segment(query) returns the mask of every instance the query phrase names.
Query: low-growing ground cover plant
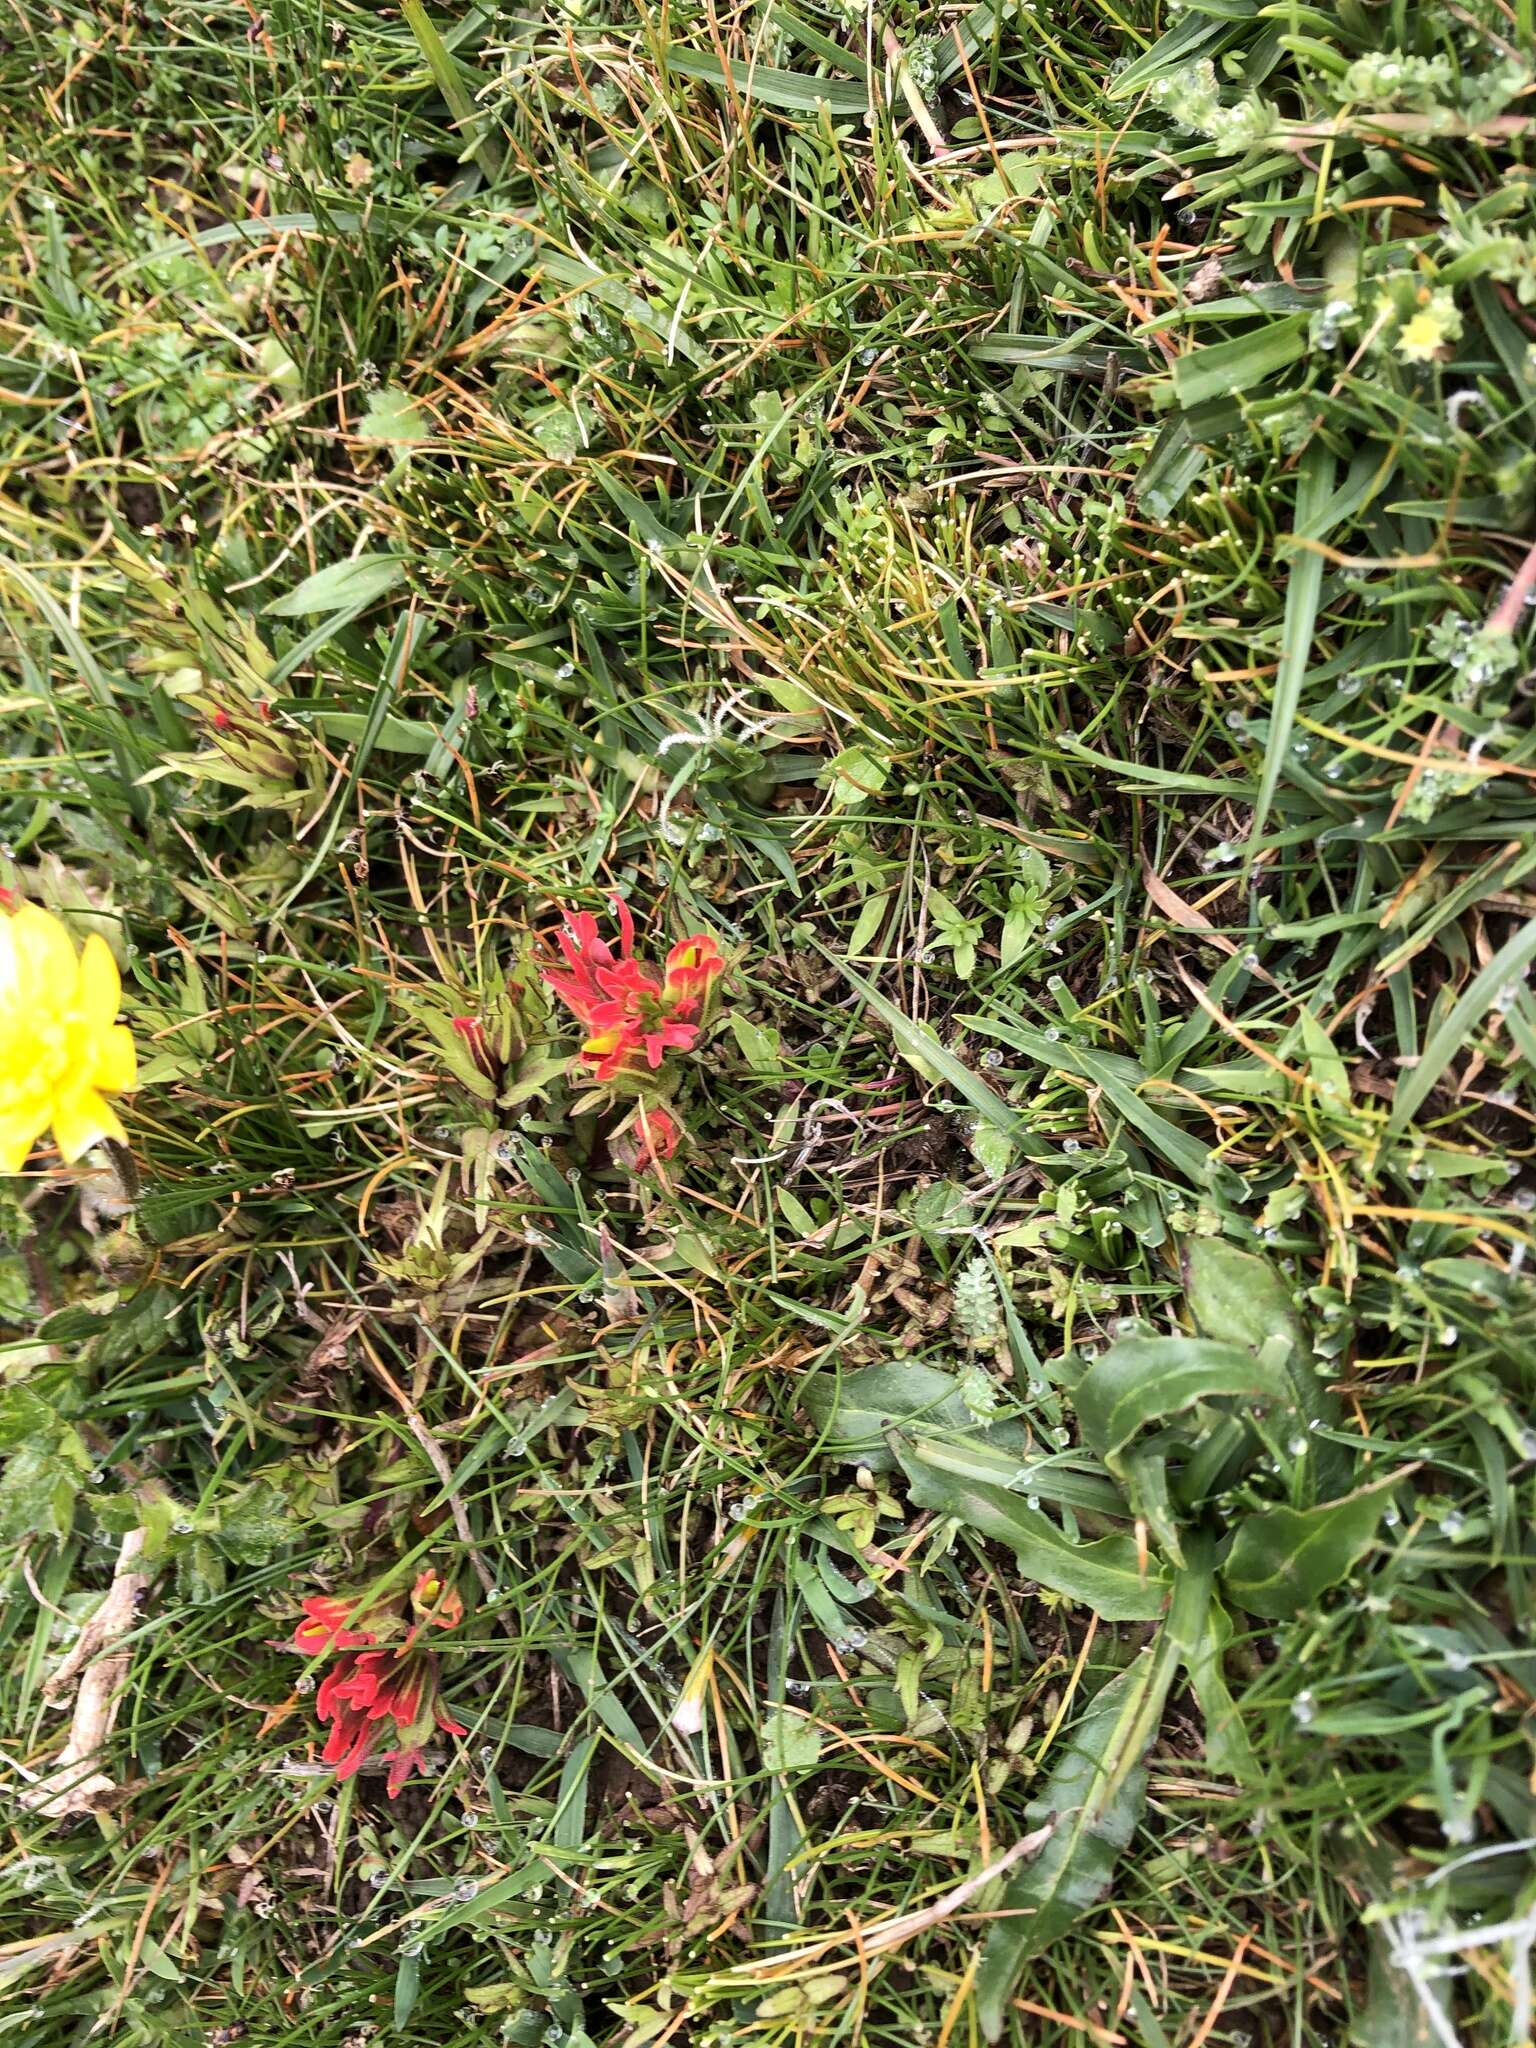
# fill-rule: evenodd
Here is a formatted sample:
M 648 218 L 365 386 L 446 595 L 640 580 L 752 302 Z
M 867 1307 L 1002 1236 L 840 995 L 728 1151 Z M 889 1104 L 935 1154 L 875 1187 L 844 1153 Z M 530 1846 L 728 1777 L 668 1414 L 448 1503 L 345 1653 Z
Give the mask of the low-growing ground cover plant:
M 1536 455 L 1536 26 L 1527 0 L 1427 8 L 1253 0 L 462 6 L 16 4 L 0 32 L 9 118 L 0 235 L 0 716 L 0 1751 L 12 1796 L 0 1887 L 0 2040 L 301 2048 L 1006 2042 L 1059 2048 L 1513 2048 L 1531 2034 L 1536 1014 Z

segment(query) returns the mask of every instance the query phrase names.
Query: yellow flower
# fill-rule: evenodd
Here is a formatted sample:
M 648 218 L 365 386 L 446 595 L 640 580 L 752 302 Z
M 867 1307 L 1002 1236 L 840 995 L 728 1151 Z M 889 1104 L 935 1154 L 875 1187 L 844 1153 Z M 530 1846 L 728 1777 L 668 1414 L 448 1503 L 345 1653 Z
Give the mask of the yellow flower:
M 50 913 L 28 903 L 0 917 L 0 1175 L 19 1172 L 34 1142 L 50 1125 L 65 1161 L 73 1161 L 105 1136 L 125 1140 L 125 1131 L 105 1096 L 134 1088 L 136 1076 L 135 1053 L 129 1029 L 116 1023 L 120 999 L 119 970 L 102 936 L 90 934 L 78 956 L 66 927 Z
M 1462 321 L 1453 297 L 1448 291 L 1421 293 L 1419 309 L 1404 324 L 1397 338 L 1397 352 L 1404 361 L 1428 364 L 1447 344 L 1460 338 L 1462 331 Z

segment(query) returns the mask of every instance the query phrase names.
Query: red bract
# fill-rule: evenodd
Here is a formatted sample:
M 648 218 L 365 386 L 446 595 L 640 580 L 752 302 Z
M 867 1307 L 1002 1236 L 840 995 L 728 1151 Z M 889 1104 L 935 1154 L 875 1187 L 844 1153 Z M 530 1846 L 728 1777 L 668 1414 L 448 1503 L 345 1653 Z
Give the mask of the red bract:
M 339 1781 L 355 1775 L 394 1723 L 395 1747 L 379 1751 L 381 1760 L 390 1765 L 385 1787 L 393 1799 L 422 1757 L 421 1743 L 436 1728 L 461 1736 L 467 1730 L 446 1713 L 437 1698 L 437 1663 L 430 1653 L 409 1649 L 344 1652 L 320 1686 L 315 1700 L 318 1717 L 332 1726 L 321 1759 L 335 1768 Z
M 632 1172 L 643 1173 L 651 1170 L 657 1163 L 672 1158 L 681 1142 L 682 1132 L 676 1120 L 665 1108 L 647 1107 L 612 1138 L 610 1149 L 615 1159 Z
M 439 1700 L 437 1659 L 417 1642 L 425 1627 L 453 1628 L 463 1618 L 463 1604 L 455 1590 L 430 1569 L 418 1575 L 411 1596 L 414 1624 L 395 1604 L 373 1605 L 334 1595 L 310 1596 L 303 1603 L 305 1617 L 294 1630 L 293 1646 L 308 1656 L 336 1653 L 315 1695 L 318 1718 L 330 1726 L 322 1757 L 341 1779 L 351 1778 L 374 1753 L 388 1765 L 387 1790 L 392 1799 L 423 1760 L 423 1746 L 436 1729 L 459 1735 L 467 1731 L 445 1711 Z
M 573 914 L 558 939 L 566 968 L 546 967 L 544 980 L 574 1014 L 588 1034 L 580 1050 L 601 1082 L 643 1063 L 655 1072 L 669 1051 L 690 1051 L 697 1037 L 704 999 L 725 965 L 712 938 L 701 933 L 672 947 L 660 982 L 634 957 L 634 919 L 622 898 L 612 898 L 620 930 L 618 951 L 599 935 L 596 919 L 586 911 Z
M 452 1029 L 459 1035 L 477 1068 L 491 1081 L 499 1082 L 501 1075 L 500 1063 L 492 1050 L 483 1025 L 478 1019 L 466 1016 L 456 1016 L 451 1019 Z
M 363 1612 L 357 1603 L 335 1596 L 319 1595 L 306 1598 L 302 1603 L 305 1617 L 296 1627 L 292 1640 L 295 1648 L 310 1656 L 376 1644 L 379 1639 L 378 1633 L 371 1629 L 352 1627 L 352 1622 Z

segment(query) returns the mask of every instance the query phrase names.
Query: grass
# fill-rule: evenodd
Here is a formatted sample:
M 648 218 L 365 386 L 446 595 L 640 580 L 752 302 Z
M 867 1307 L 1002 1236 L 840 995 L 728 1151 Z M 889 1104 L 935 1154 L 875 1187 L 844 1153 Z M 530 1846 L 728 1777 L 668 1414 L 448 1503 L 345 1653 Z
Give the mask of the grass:
M 0 881 L 112 938 L 144 1071 L 125 1156 L 66 1171 L 43 1150 L 3 1195 L 3 1758 L 15 1793 L 0 1889 L 0 2039 L 175 2044 L 826 2042 L 1253 2048 L 1521 2043 L 1530 2037 L 1532 1286 L 1536 751 L 1529 710 L 1536 236 L 1530 2 L 1296 4 L 669 5 L 77 7 L 15 0 L 1 30 L 9 128 L 0 252 L 0 588 L 7 647 Z M 650 953 L 707 930 L 731 964 L 706 1035 L 668 1070 L 689 1139 L 662 1177 L 626 1171 L 537 968 L 563 915 L 627 897 Z M 459 1736 L 398 1799 L 322 1767 L 310 1663 L 286 1647 L 305 1595 L 403 1591 L 430 1560 L 467 1605 L 436 1648 Z M 47 1810 L 78 1675 L 59 1668 L 125 1562 L 142 1580 L 88 1810 Z M 493 1024 L 506 1062 L 488 1096 L 450 1022 Z

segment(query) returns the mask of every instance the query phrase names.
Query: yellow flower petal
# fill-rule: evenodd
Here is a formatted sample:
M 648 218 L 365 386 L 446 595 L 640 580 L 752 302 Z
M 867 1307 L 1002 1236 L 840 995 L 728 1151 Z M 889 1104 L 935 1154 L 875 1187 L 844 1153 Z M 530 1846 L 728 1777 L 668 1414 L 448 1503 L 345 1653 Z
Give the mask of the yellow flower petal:
M 32 1110 L 8 1106 L 0 1112 L 0 1174 L 15 1174 L 22 1170 L 35 1140 L 48 1125 L 51 1106 L 44 1102 L 39 1110 L 33 1105 Z
M 54 1135 L 63 1159 L 72 1163 L 104 1137 L 111 1137 L 126 1143 L 126 1133 L 119 1119 L 102 1096 L 87 1085 L 55 1098 L 52 1118 Z
M 107 1029 L 115 1023 L 121 1000 L 121 984 L 116 962 L 107 943 L 100 933 L 93 932 L 85 940 L 79 963 L 79 1007 L 86 1025 L 94 1031 Z
M 136 1055 L 131 1035 L 126 1026 L 114 1026 L 96 1036 L 94 1043 L 95 1056 L 94 1069 L 89 1078 L 92 1086 L 109 1093 L 130 1091 L 136 1086 Z
M 58 1010 L 75 1001 L 79 983 L 79 970 L 74 946 L 66 927 L 52 914 L 32 904 L 23 904 L 11 917 L 9 922 L 20 968 L 21 993 Z

